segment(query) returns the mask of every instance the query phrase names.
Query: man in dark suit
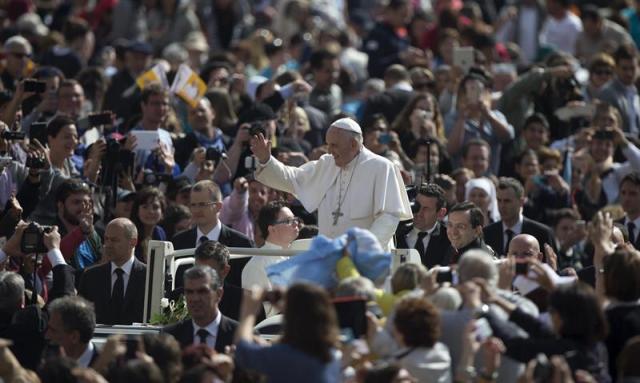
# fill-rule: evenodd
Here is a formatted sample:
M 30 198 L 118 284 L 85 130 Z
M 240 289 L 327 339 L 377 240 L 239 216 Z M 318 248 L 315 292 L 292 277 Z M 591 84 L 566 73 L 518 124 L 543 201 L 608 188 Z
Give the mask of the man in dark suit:
M 412 226 L 400 226 L 396 232 L 397 248 L 413 248 L 419 251 L 422 263 L 429 269 L 436 265 L 447 265 L 451 263 L 450 254 L 452 253 L 451 244 L 447 236 L 446 228 L 441 220 L 447 215 L 445 194 L 441 187 L 435 184 L 428 184 L 424 183 L 418 190 L 416 200 L 416 204 L 419 209 L 414 215 Z
M 195 227 L 177 234 L 173 237 L 172 241 L 175 249 L 189 249 L 194 248 L 203 242 L 209 240 L 217 241 L 228 247 L 241 247 L 246 248 L 253 247 L 253 242 L 243 234 L 228 227 L 220 222 L 219 217 L 222 206 L 222 195 L 219 188 L 213 181 L 205 180 L 197 183 L 193 186 L 190 196 L 190 207 Z M 241 286 L 241 276 L 242 270 L 249 258 L 242 258 L 232 263 L 232 271 L 227 277 L 228 281 L 237 286 Z
M 630 243 L 637 249 L 640 249 L 640 172 L 632 172 L 623 177 L 620 183 L 620 191 L 619 196 L 621 205 L 625 213 L 625 216 L 617 222 L 623 225 L 627 228 Z
M 484 236 L 486 243 L 494 249 L 498 254 L 503 256 L 507 254 L 510 242 L 516 235 L 523 234 L 529 234 L 538 239 L 540 249 L 544 249 L 545 245 L 549 245 L 557 253 L 556 242 L 552 230 L 547 226 L 536 221 L 524 217 L 522 213 L 523 208 L 526 198 L 522 184 L 513 178 L 505 177 L 500 178 L 497 190 L 497 197 L 498 207 L 502 220 L 491 224 L 484 228 Z
M 138 235 L 135 225 L 127 218 L 116 218 L 107 225 L 104 237 L 104 249 L 106 257 L 112 261 L 108 263 L 94 266 L 85 270 L 81 278 L 79 289 L 79 294 L 95 304 L 96 322 L 102 324 L 116 324 L 129 325 L 135 322 L 142 322 L 145 290 L 146 266 L 135 258 L 134 251 L 137 243 Z
M 5 338 L 14 342 L 10 349 L 23 367 L 34 370 L 39 366 L 45 345 L 45 334 L 48 317 L 47 312 L 40 309 L 37 305 L 25 301 L 25 284 L 23 278 L 15 272 L 0 271 L 0 338 Z M 74 294 L 74 269 L 66 263 L 60 251 L 60 243 L 61 239 L 56 226 L 50 233 L 44 234 L 44 244 L 48 250 L 46 255 L 52 266 L 53 284 L 48 294 L 49 302 L 53 302 L 61 297 Z M 0 251 L 0 263 L 6 261 L 8 256 L 17 257 L 25 257 L 20 248 L 23 232 L 28 225 L 22 222 L 17 225 L 16 231 Z
M 233 344 L 234 333 L 239 323 L 223 315 L 219 310 L 218 305 L 223 294 L 223 282 L 215 270 L 207 266 L 197 265 L 186 271 L 184 276 L 185 280 L 184 291 L 188 310 L 191 318 L 163 328 L 163 332 L 173 335 L 183 348 L 187 347 L 193 344 L 205 344 L 219 352 L 224 352 L 226 346 Z
M 94 306 L 92 303 L 79 296 L 68 296 L 56 300 L 48 307 L 49 319 L 47 326 L 46 336 L 49 340 L 63 349 L 66 356 L 76 361 L 80 367 L 88 367 L 94 362 L 98 355 L 98 351 L 91 341 L 94 332 L 96 321 Z
M 403 65 L 395 64 L 385 70 L 384 76 L 385 86 L 386 89 L 381 93 L 370 96 L 366 101 L 363 114 L 363 118 L 364 126 L 368 126 L 371 121 L 373 114 L 382 113 L 390 125 L 400 113 L 413 96 L 414 94 L 410 81 L 409 73 Z

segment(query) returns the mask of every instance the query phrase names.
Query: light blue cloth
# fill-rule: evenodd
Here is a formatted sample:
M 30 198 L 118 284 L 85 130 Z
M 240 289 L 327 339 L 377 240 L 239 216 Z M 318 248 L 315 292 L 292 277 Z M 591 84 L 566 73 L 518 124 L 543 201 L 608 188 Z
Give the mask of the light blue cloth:
M 329 289 L 334 288 L 338 282 L 335 270 L 337 261 L 342 257 L 342 250 L 347 246 L 356 267 L 361 275 L 375 282 L 383 280 L 390 270 L 391 260 L 391 254 L 385 253 L 375 236 L 367 230 L 358 228 L 351 228 L 343 235 L 334 239 L 321 235 L 317 236 L 312 242 L 309 250 L 285 261 L 268 266 L 266 270 L 268 277 L 273 285 L 288 286 L 297 282 L 309 282 L 317 284 Z

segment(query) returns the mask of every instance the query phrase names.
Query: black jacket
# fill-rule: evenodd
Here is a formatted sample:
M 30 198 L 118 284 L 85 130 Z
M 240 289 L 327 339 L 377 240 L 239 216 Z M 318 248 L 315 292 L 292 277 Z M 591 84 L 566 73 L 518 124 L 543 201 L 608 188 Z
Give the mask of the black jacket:
M 146 265 L 134 258 L 134 261 L 126 288 L 123 305 L 121 309 L 112 306 L 111 298 L 112 284 L 112 275 L 111 262 L 91 267 L 85 270 L 81 278 L 79 289 L 79 295 L 94 303 L 96 315 L 96 323 L 103 324 L 118 324 L 129 325 L 135 322 L 142 322 L 143 316 L 146 273 Z
M 627 305 L 613 306 L 605 310 L 606 319 L 609 325 L 609 333 L 606 340 L 606 344 L 609 356 L 609 371 L 614 381 L 617 375 L 617 359 L 620 353 L 629 339 L 640 334 L 640 305 Z
M 48 313 L 42 310 L 36 305 L 30 305 L 11 314 L 5 313 L 0 313 L 0 338 L 5 338 L 14 342 L 10 348 L 13 353 L 22 366 L 29 369 L 36 370 L 39 364 L 46 344 L 44 335 L 47 327 L 48 317 Z M 49 302 L 61 297 L 74 294 L 74 280 L 75 270 L 70 266 L 65 264 L 54 267 L 52 271 L 53 275 L 53 285 L 49 293 Z
M 452 260 L 451 257 L 453 250 L 450 242 L 447 236 L 446 228 L 442 222 L 438 222 L 430 237 L 428 245 L 423 254 L 420 254 L 422 264 L 429 268 L 431 268 L 436 265 L 446 266 L 450 264 Z M 400 249 L 409 248 L 406 241 L 408 235 L 414 227 L 410 226 L 404 226 L 399 225 L 396 234 L 396 247 Z
M 466 251 L 474 249 L 479 249 L 484 251 L 491 255 L 491 256 L 496 257 L 496 252 L 491 248 L 493 247 L 488 246 L 482 238 L 476 238 L 462 248 L 458 249 L 451 247 L 451 256 L 450 254 L 451 263 L 455 263 L 457 264 Z
M 552 230 L 547 226 L 527 218 L 523 216 L 523 221 L 521 234 L 529 234 L 537 238 L 539 243 L 540 249 L 544 254 L 544 244 L 549 244 L 557 254 L 556 242 Z M 502 254 L 504 251 L 504 238 L 502 220 L 489 225 L 484 228 L 484 241 L 490 246 L 501 256 L 506 256 L 506 254 Z
M 400 57 L 400 53 L 408 49 L 410 42 L 408 38 L 399 36 L 391 25 L 384 23 L 377 23 L 366 38 L 363 45 L 365 53 L 372 59 L 368 63 L 368 72 L 370 77 L 383 78 L 385 70 L 392 64 L 402 64 Z
M 254 247 L 254 243 L 244 234 L 232 229 L 222 223 L 222 227 L 218 241 L 222 244 L 228 247 L 234 247 L 249 248 Z M 172 242 L 175 250 L 196 248 L 197 227 L 178 233 L 173 237 Z M 239 259 L 232 259 L 230 263 L 231 267 L 231 271 L 226 279 L 229 283 L 238 286 L 242 286 L 241 279 L 242 270 L 250 258 L 241 258 Z M 176 286 L 182 286 L 182 276 L 184 269 L 178 269 L 176 276 Z
M 173 335 L 183 349 L 193 344 L 194 340 L 193 334 L 194 330 L 192 319 L 187 319 L 180 322 L 163 328 L 161 332 Z M 218 328 L 218 332 L 216 336 L 215 351 L 222 353 L 225 353 L 225 347 L 233 344 L 234 336 L 238 323 L 234 320 L 222 315 L 221 321 Z

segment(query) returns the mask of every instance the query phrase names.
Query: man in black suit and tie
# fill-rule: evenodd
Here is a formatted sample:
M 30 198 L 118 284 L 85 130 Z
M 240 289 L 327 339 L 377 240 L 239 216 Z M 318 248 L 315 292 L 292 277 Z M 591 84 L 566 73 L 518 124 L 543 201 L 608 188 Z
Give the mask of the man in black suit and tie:
M 619 197 L 621 205 L 625 213 L 625 217 L 618 221 L 618 223 L 623 224 L 627 229 L 630 243 L 637 249 L 640 249 L 640 173 L 636 172 L 632 172 L 623 177 L 620 183 L 620 190 Z
M 222 224 L 219 219 L 219 215 L 222 208 L 222 195 L 218 186 L 213 181 L 205 180 L 196 183 L 192 188 L 190 195 L 190 207 L 195 227 L 177 234 L 172 239 L 175 250 L 195 248 L 203 242 L 209 240 L 217 241 L 228 247 L 241 247 L 246 248 L 253 247 L 253 242 L 245 235 Z M 242 258 L 232 263 L 232 270 L 229 276 L 227 277 L 229 282 L 237 286 L 241 286 L 241 276 L 242 270 L 249 258 Z
M 396 248 L 414 248 L 419 252 L 422 262 L 427 268 L 431 268 L 436 265 L 447 265 L 451 263 L 450 256 L 452 252 L 451 245 L 447 235 L 446 228 L 441 221 L 447 214 L 445 194 L 441 187 L 435 184 L 425 184 L 421 185 L 417 192 L 416 203 L 419 209 L 414 215 L 413 222 L 413 227 L 399 227 L 396 235 L 397 243 Z
M 239 323 L 223 315 L 219 310 L 218 305 L 223 294 L 222 281 L 215 270 L 207 266 L 198 265 L 186 270 L 184 277 L 184 290 L 187 307 L 191 318 L 163 328 L 163 332 L 173 335 L 183 348 L 187 347 L 193 344 L 205 344 L 218 352 L 224 352 L 226 346 L 233 344 L 234 333 Z
M 552 230 L 547 226 L 536 221 L 524 217 L 522 213 L 526 198 L 522 184 L 517 179 L 506 177 L 502 177 L 499 182 L 497 189 L 497 199 L 498 207 L 502 220 L 491 224 L 484 228 L 484 236 L 486 243 L 494 249 L 499 255 L 503 256 L 508 253 L 509 245 L 510 241 L 517 235 L 522 234 L 529 234 L 538 239 L 540 249 L 544 249 L 545 244 L 550 246 L 557 253 L 556 242 Z
M 142 322 L 145 290 L 146 266 L 135 258 L 134 252 L 138 237 L 137 228 L 128 218 L 116 218 L 107 225 L 104 237 L 104 247 L 105 255 L 110 262 L 94 266 L 85 270 L 81 278 L 79 289 L 79 294 L 95 304 L 96 322 L 102 324 L 112 324 L 129 325 L 135 322 Z
M 55 300 L 48 306 L 49 318 L 47 326 L 46 336 L 49 340 L 63 349 L 66 356 L 76 361 L 80 367 L 88 367 L 94 362 L 98 355 L 98 351 L 91 341 L 94 331 L 96 323 L 94 305 L 83 298 L 79 296 L 69 296 Z

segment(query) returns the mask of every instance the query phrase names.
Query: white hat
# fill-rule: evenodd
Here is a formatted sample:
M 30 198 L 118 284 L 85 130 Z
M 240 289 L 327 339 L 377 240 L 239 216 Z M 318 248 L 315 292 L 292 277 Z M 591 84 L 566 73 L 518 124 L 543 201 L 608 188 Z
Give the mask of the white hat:
M 361 128 L 357 122 L 350 118 L 341 118 L 332 123 L 331 126 L 336 128 L 341 129 L 352 132 L 362 135 L 362 131 Z

